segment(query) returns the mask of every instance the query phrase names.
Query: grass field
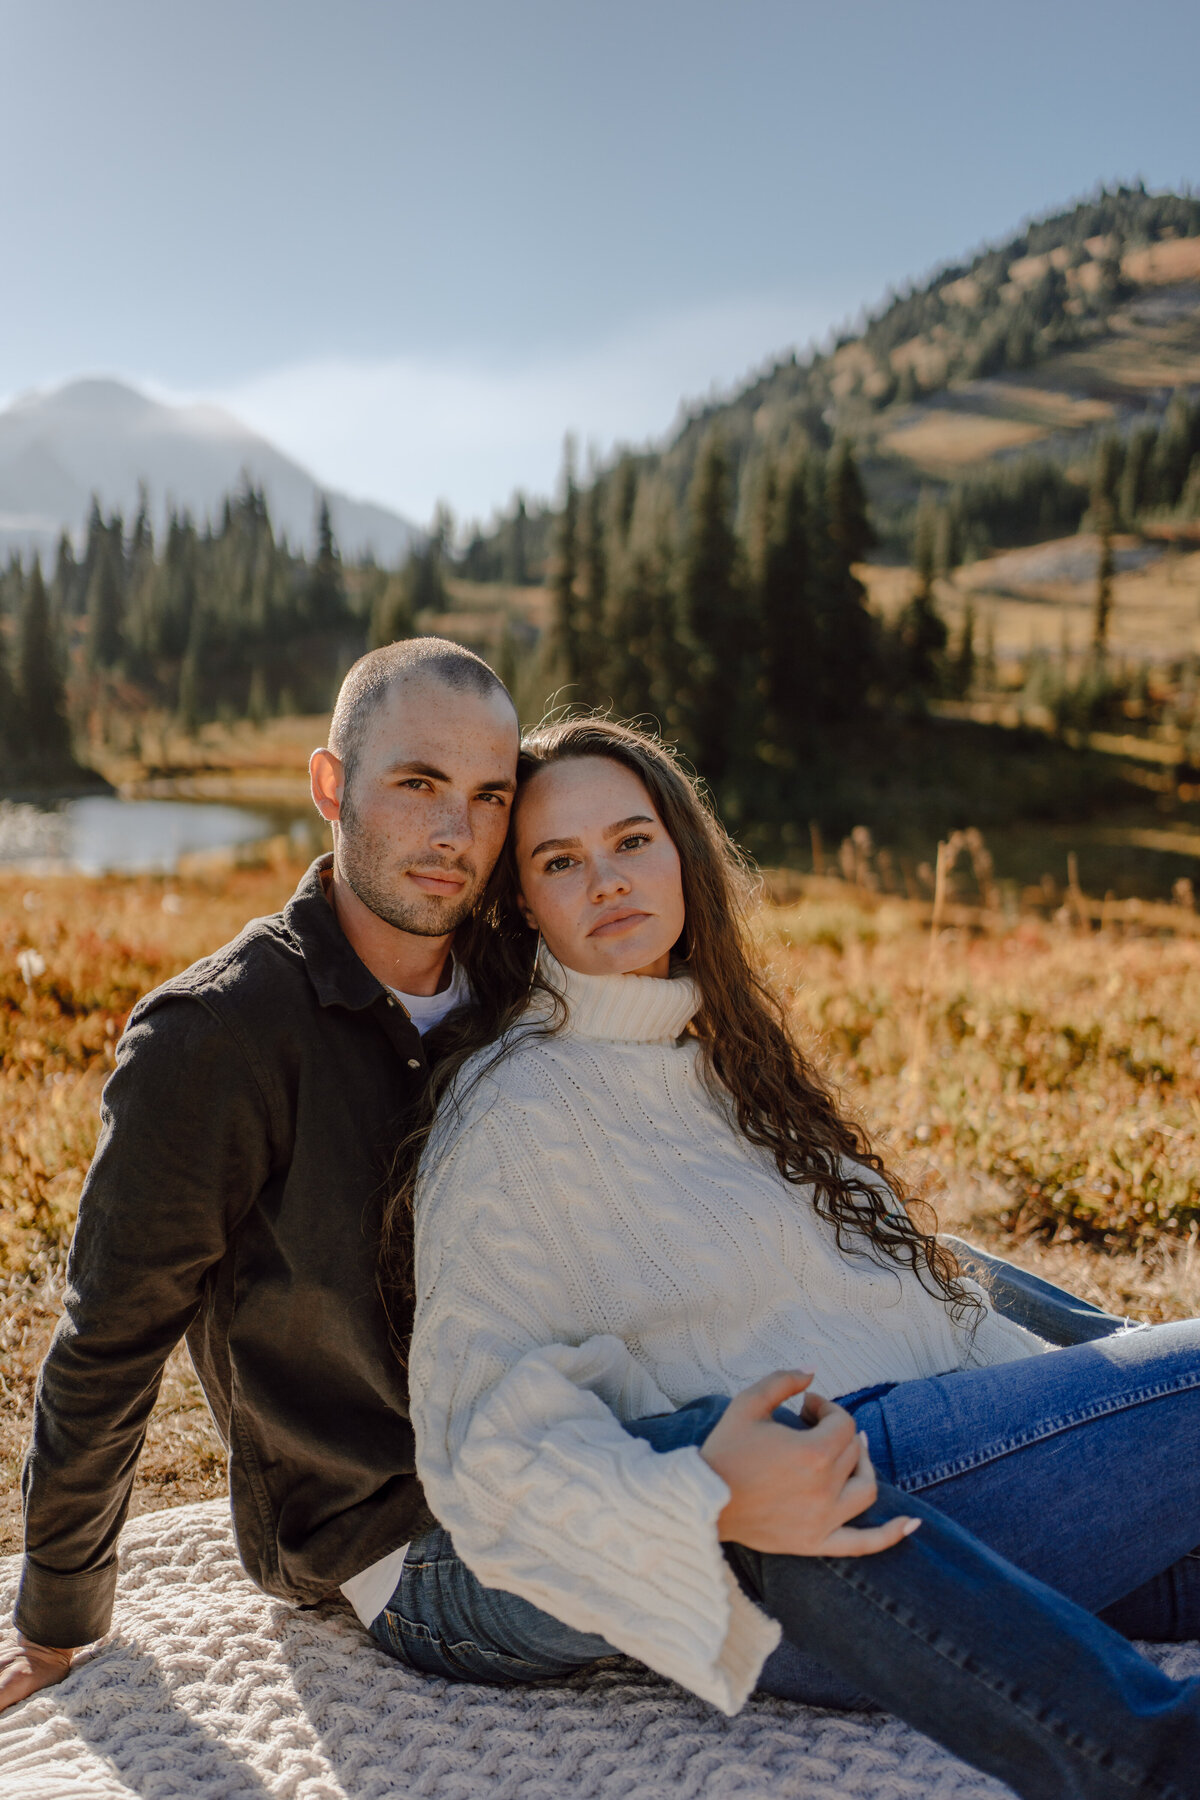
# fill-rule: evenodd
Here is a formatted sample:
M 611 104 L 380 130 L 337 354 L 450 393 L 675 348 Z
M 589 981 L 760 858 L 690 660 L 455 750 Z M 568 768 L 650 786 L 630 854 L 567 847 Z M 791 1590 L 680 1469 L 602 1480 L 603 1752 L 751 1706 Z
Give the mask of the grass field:
M 957 924 L 932 942 L 918 905 L 825 881 L 803 883 L 802 898 L 762 907 L 756 930 L 812 1048 L 920 1190 L 932 1198 L 943 1220 L 1108 1304 L 1153 1318 L 1184 1316 L 1200 1307 L 1195 1181 L 1200 1153 L 1200 942 L 1192 915 L 1172 934 L 1166 909 L 1155 915 L 1157 936 L 1075 929 L 1066 918 L 1025 917 L 982 933 Z M 288 897 L 300 865 L 277 861 L 168 879 L 0 878 L 0 1548 L 16 1547 L 19 1518 L 17 1483 L 36 1373 L 59 1306 L 64 1256 L 97 1126 L 98 1099 L 126 1016 L 138 996 Z M 224 1462 L 185 1356 L 172 1360 L 137 1479 L 137 1511 L 221 1493 Z

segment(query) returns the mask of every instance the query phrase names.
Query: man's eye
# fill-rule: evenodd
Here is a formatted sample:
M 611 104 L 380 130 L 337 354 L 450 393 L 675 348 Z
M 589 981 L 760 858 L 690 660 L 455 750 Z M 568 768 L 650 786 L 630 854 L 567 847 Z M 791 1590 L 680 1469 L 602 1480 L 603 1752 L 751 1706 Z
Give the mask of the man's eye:
M 505 806 L 507 797 L 501 794 L 493 792 L 484 792 L 477 797 L 482 801 L 493 806 Z
M 430 785 L 426 779 L 422 778 L 408 778 L 399 783 L 403 787 L 414 790 L 428 790 Z

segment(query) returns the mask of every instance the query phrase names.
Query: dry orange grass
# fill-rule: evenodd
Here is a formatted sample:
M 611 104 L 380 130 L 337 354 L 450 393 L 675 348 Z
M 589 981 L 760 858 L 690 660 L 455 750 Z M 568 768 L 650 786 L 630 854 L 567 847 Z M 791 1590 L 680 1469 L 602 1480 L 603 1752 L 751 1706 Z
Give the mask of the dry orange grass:
M 1065 926 L 1030 918 L 991 938 L 943 933 L 933 956 L 916 908 L 896 899 L 862 901 L 847 893 L 763 909 L 756 928 L 803 1025 L 845 1092 L 934 1195 L 945 1222 L 1122 1310 L 1167 1318 L 1200 1310 L 1200 1262 L 1189 1235 L 1200 1146 L 1200 941 L 1076 935 Z M 248 918 L 279 907 L 293 888 L 300 867 L 282 864 L 168 879 L 0 877 L 0 1549 L 15 1547 L 19 1508 L 16 1486 L 37 1369 L 58 1309 L 64 1253 L 96 1132 L 99 1094 L 128 1011 L 141 994 L 235 934 Z M 136 1509 L 215 1495 L 223 1489 L 223 1460 L 185 1357 L 173 1357 L 139 1472 Z M 917 1046 L 916 1023 L 924 992 L 927 1030 Z

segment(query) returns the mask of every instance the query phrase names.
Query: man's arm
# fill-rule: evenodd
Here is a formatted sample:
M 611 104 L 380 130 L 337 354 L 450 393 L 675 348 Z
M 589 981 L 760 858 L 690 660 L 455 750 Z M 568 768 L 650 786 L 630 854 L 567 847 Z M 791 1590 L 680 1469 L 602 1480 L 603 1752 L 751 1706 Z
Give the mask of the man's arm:
M 127 1512 L 135 1469 L 167 1357 L 186 1331 L 200 1304 L 206 1275 L 225 1253 L 230 1232 L 262 1189 L 271 1168 L 272 1150 L 266 1102 L 233 1033 L 198 999 L 171 996 L 151 1006 L 124 1036 L 103 1100 L 101 1137 L 85 1185 L 69 1263 L 65 1309 L 38 1379 L 32 1439 L 24 1471 L 26 1553 L 15 1617 L 17 1628 L 35 1646 L 82 1646 L 104 1633 L 110 1620 L 117 1573 L 116 1542 Z

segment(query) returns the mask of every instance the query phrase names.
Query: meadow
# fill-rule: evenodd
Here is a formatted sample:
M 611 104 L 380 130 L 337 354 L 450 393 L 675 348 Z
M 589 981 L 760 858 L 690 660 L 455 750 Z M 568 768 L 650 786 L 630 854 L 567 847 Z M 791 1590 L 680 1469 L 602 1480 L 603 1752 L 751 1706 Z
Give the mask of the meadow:
M 932 932 L 930 902 L 875 890 L 842 858 L 852 880 L 790 876 L 768 884 L 754 927 L 809 1046 L 915 1188 L 935 1204 L 942 1222 L 1116 1309 L 1159 1320 L 1200 1311 L 1200 1257 L 1195 1177 L 1200 1153 L 1200 930 L 1190 905 L 1114 908 L 1096 917 L 1070 892 L 1025 912 L 946 902 Z M 67 1243 L 97 1129 L 99 1097 L 126 1017 L 139 996 L 286 899 L 302 868 L 279 839 L 251 867 L 215 861 L 170 878 L 0 877 L 0 1549 L 17 1547 L 18 1479 L 37 1368 L 58 1312 Z M 224 1461 L 184 1353 L 171 1359 L 137 1479 L 135 1511 L 221 1493 Z

